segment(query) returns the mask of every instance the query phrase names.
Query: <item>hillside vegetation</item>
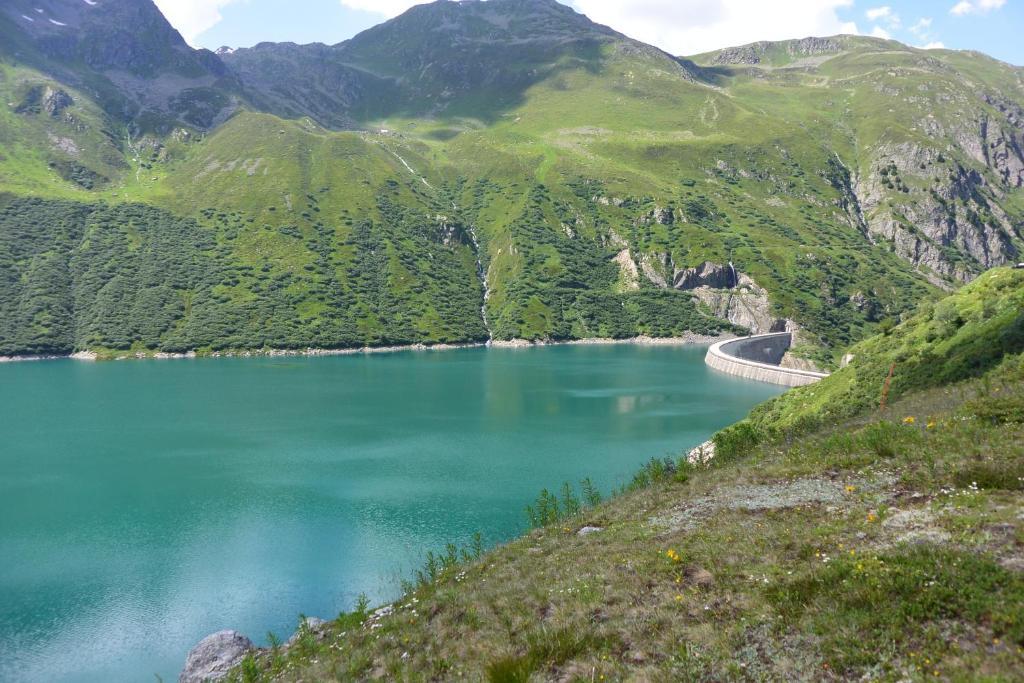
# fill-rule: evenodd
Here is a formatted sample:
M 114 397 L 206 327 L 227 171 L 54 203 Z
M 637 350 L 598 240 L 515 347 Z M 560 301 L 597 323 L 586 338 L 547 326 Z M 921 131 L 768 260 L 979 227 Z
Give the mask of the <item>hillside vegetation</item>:
M 914 49 L 894 42 L 848 36 L 756 44 L 682 60 L 597 25 L 553 0 L 499 0 L 426 4 L 338 46 L 265 44 L 220 55 L 188 49 L 148 0 L 89 5 L 78 0 L 49 0 L 44 9 L 63 25 L 23 20 L 21 0 L 0 10 L 0 186 L 18 217 L 3 228 L 10 253 L 1 298 L 29 312 L 18 320 L 72 318 L 76 334 L 46 334 L 46 323 L 19 324 L 0 337 L 6 354 L 92 349 L 145 353 L 187 347 L 337 346 L 518 338 L 537 340 L 800 328 L 801 348 L 823 365 L 836 366 L 843 349 L 990 267 L 1018 258 L 1024 214 L 1024 83 L 1021 70 L 973 53 Z M 34 252 L 23 226 L 47 223 L 56 200 L 76 202 L 89 215 L 140 204 L 154 220 L 197 225 L 216 254 L 210 275 L 173 275 L 148 284 L 172 314 L 160 326 L 132 318 L 125 336 L 94 335 L 104 305 L 24 288 Z M 734 281 L 699 282 L 687 275 L 707 263 L 737 271 Z M 49 257 L 70 264 L 81 245 L 66 238 Z M 131 246 L 112 234 L 113 264 L 134 259 Z M 120 273 L 115 264 L 98 275 L 102 286 Z
M 235 680 L 726 680 L 1019 680 L 1024 674 L 1024 521 L 1024 345 L 1022 341 L 1024 273 L 1000 268 L 935 306 L 962 320 L 948 329 L 944 317 L 923 313 L 858 347 L 856 365 L 811 387 L 795 390 L 757 410 L 752 418 L 768 437 L 722 454 L 707 464 L 654 460 L 618 495 L 605 503 L 585 484 L 581 492 L 544 493 L 530 511 L 535 528 L 519 540 L 487 553 L 452 548 L 429 561 L 401 599 L 382 609 L 359 608 L 321 626 L 302 626 L 293 642 L 251 654 L 233 674 Z M 854 369 L 882 367 L 908 352 L 927 362 L 901 364 L 881 411 L 879 376 Z M 850 406 L 849 396 L 872 397 Z M 804 417 L 798 432 L 792 415 Z

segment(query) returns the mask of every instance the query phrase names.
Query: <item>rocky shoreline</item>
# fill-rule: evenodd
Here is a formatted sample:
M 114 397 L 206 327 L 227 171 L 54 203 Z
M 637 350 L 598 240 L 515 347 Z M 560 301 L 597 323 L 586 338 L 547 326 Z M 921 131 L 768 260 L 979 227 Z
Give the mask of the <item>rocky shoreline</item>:
M 707 345 L 730 339 L 736 338 L 736 335 L 728 334 L 714 336 L 695 334 L 687 334 L 680 337 L 657 337 L 641 336 L 621 339 L 609 338 L 592 338 L 563 341 L 535 341 L 523 340 L 493 341 L 488 345 L 495 348 L 527 348 L 549 346 L 574 345 L 620 345 L 624 344 L 654 346 Z
M 707 345 L 736 337 L 730 334 L 716 336 L 688 334 L 680 337 L 667 337 L 663 338 L 643 336 L 622 339 L 606 338 L 592 338 L 563 341 L 533 341 L 520 339 L 496 341 L 485 343 L 441 344 L 432 345 L 420 344 L 340 349 L 322 349 L 314 348 L 293 350 L 277 349 L 222 351 L 200 354 L 194 351 L 179 353 L 155 352 L 129 352 L 109 358 L 109 360 L 163 360 L 206 358 L 306 357 L 317 357 L 380 354 L 413 351 L 421 352 L 432 351 L 445 351 L 483 347 L 510 349 L 571 345 L 620 345 L 625 344 L 655 346 Z M 108 360 L 95 351 L 80 351 L 70 355 L 46 355 L 0 356 L 0 363 L 23 362 L 68 359 L 88 361 Z

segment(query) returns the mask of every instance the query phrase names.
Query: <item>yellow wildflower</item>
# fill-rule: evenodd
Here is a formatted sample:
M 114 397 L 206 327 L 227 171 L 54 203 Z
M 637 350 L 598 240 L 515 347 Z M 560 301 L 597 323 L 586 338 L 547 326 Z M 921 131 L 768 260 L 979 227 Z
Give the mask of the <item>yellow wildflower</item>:
M 905 418 L 904 417 L 903 423 L 908 425 L 912 425 L 916 423 L 916 418 L 913 416 L 909 416 Z
M 856 487 L 852 485 L 846 485 L 845 489 L 847 493 L 852 493 L 856 491 Z

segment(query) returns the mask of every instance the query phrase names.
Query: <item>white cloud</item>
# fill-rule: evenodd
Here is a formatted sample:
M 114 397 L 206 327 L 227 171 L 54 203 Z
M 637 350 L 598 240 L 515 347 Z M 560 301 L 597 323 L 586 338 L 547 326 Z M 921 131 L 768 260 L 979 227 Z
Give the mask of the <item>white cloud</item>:
M 238 0 L 154 0 L 157 6 L 167 19 L 182 35 L 187 42 L 194 45 L 198 36 L 221 21 L 222 17 L 220 13 L 221 8 Z
M 943 43 L 937 39 L 931 30 L 933 19 L 929 17 L 922 17 L 915 23 L 908 28 L 909 33 L 912 34 L 918 43 L 917 47 L 924 49 L 942 49 L 945 47 Z
M 574 6 L 597 22 L 608 25 L 634 38 L 657 46 L 671 53 L 681 55 L 694 54 L 762 40 L 776 40 L 859 32 L 855 23 L 842 21 L 837 14 L 838 9 L 851 7 L 854 0 L 777 0 L 771 3 L 760 0 L 575 0 Z
M 921 37 L 925 36 L 928 32 L 933 22 L 932 18 L 926 17 L 920 19 L 913 25 L 908 30 L 916 36 Z
M 872 21 L 876 21 L 879 19 L 890 16 L 892 12 L 891 7 L 887 6 L 881 6 L 883 7 L 870 8 L 865 13 L 867 18 Z
M 999 9 L 1006 4 L 1006 0 L 961 0 L 950 9 L 950 13 L 956 16 L 961 16 L 971 14 L 986 14 L 991 11 Z
M 341 4 L 346 7 L 351 9 L 375 13 L 387 18 L 392 18 L 404 12 L 414 6 L 430 0 L 340 0 Z
M 881 27 L 876 25 L 873 28 L 870 35 L 874 37 L 888 40 L 892 38 L 891 34 L 887 31 Z
M 869 21 L 885 23 L 889 27 L 894 29 L 899 27 L 902 23 L 899 15 L 894 12 L 890 6 L 879 6 L 881 7 L 870 8 L 864 13 Z

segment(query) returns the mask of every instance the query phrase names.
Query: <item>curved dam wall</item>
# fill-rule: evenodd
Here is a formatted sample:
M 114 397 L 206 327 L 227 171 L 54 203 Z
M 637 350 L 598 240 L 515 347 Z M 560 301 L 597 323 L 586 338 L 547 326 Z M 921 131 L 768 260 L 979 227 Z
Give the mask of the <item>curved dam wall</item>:
M 785 354 L 792 345 L 792 335 L 788 332 L 775 334 L 769 334 L 719 342 L 709 348 L 705 360 L 710 367 L 725 373 L 749 379 L 791 387 L 802 386 L 814 383 L 829 375 L 826 374 L 781 367 L 780 364 Z

